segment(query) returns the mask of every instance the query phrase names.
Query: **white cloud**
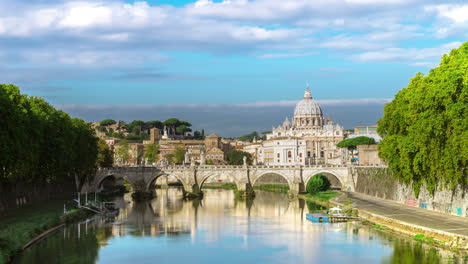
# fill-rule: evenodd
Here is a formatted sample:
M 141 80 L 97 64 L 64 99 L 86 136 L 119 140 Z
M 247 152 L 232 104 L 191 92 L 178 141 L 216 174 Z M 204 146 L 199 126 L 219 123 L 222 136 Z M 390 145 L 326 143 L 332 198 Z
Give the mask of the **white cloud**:
M 439 58 L 444 54 L 449 52 L 454 48 L 458 47 L 463 43 L 459 42 L 452 42 L 433 48 L 423 48 L 419 49 L 413 48 L 406 49 L 402 48 L 389 48 L 378 51 L 367 52 L 354 55 L 352 57 L 354 60 L 362 62 L 405 62 L 418 60 L 422 60 L 430 58 Z
M 419 67 L 434 68 L 439 66 L 439 64 L 434 62 L 418 62 L 410 64 L 410 66 Z
M 429 5 L 424 8 L 425 12 L 435 14 L 437 18 L 433 31 L 434 31 L 437 37 L 442 38 L 454 36 L 460 38 L 468 38 L 468 4 L 440 4 L 438 5 Z
M 316 52 L 303 52 L 301 53 L 272 53 L 260 55 L 259 58 L 263 59 L 267 59 L 284 58 L 299 57 L 303 57 L 315 55 L 319 54 Z
M 468 4 L 462 5 L 452 5 L 444 4 L 446 5 L 441 5 L 429 6 L 425 8 L 426 10 L 431 11 L 435 11 L 438 15 L 440 17 L 446 18 L 451 20 L 456 23 L 463 23 L 468 22 Z
M 17 6 L 10 3 L 0 3 L 0 48 L 21 57 L 31 56 L 29 61 L 39 64 L 61 64 L 82 65 L 122 63 L 134 53 L 137 63 L 149 61 L 152 57 L 140 59 L 140 53 L 159 54 L 169 51 L 206 51 L 212 53 L 227 53 L 231 52 L 257 55 L 261 58 L 281 58 L 307 56 L 319 53 L 321 49 L 350 52 L 365 51 L 370 53 L 355 56 L 359 60 L 386 60 L 385 56 L 395 58 L 393 47 L 398 47 L 401 42 L 421 37 L 424 33 L 414 20 L 408 19 L 408 12 L 427 12 L 452 21 L 458 26 L 437 29 L 439 36 L 461 32 L 467 19 L 463 16 L 466 6 L 430 5 L 434 0 L 423 1 L 430 6 L 425 8 L 421 6 L 422 0 L 330 0 L 326 1 L 290 0 L 232 0 L 218 1 L 202 0 L 180 7 L 152 4 L 146 1 L 127 3 L 122 0 L 104 1 L 42 1 L 38 4 L 30 3 L 25 0 L 16 0 Z M 16 41 L 31 44 L 15 45 Z M 63 47 L 67 47 L 71 52 L 63 52 Z

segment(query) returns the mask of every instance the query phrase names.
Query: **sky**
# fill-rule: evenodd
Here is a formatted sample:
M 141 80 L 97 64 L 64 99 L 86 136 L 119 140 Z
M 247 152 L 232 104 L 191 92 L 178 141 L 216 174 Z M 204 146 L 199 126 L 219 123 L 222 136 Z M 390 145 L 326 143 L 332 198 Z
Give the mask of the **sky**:
M 73 115 L 92 121 L 108 118 L 127 120 L 159 120 L 171 117 L 183 118 L 193 123 L 196 129 L 202 128 L 226 136 L 234 136 L 253 131 L 264 131 L 280 124 L 286 116 L 292 117 L 295 103 L 302 98 L 306 84 L 310 84 L 312 95 L 323 107 L 325 114 L 347 128 L 359 125 L 374 125 L 382 115 L 384 106 L 418 72 L 426 73 L 438 64 L 442 55 L 459 46 L 468 39 L 468 2 L 459 0 L 256 0 L 193 1 L 159 0 L 135 1 L 125 0 L 77 1 L 55 0 L 0 0 L 0 82 L 17 84 L 25 94 L 43 97 L 52 104 Z

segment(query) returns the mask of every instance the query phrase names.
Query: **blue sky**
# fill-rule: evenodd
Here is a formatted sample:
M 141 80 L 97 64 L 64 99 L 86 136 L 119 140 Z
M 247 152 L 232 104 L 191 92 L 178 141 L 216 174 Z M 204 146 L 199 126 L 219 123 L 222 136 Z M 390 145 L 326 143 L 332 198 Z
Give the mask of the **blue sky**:
M 17 84 L 26 93 L 45 97 L 48 101 L 65 109 L 79 109 L 86 111 L 100 107 L 164 106 L 191 105 L 199 111 L 205 111 L 207 105 L 256 106 L 270 107 L 284 106 L 284 101 L 289 102 L 301 99 L 306 83 L 310 83 L 313 96 L 325 104 L 362 104 L 362 99 L 382 105 L 382 100 L 391 98 L 418 72 L 426 72 L 437 65 L 442 55 L 466 41 L 468 34 L 468 3 L 463 1 L 401 0 L 278 0 L 182 1 L 160 0 L 138 1 L 123 0 L 79 1 L 51 0 L 0 0 L 0 82 Z M 91 112 L 85 119 L 92 120 L 95 116 Z M 156 119 L 164 118 L 154 113 Z

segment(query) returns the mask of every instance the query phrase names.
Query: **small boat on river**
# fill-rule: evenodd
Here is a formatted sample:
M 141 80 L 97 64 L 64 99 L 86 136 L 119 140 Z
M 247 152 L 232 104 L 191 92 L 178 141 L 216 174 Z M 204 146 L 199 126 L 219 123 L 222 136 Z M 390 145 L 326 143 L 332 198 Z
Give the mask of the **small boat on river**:
M 352 220 L 360 220 L 360 218 L 359 217 L 347 216 L 343 215 L 339 216 L 330 216 L 324 215 L 320 213 L 308 213 L 310 214 L 306 214 L 306 219 L 315 223 L 324 222 L 328 223 L 329 222 L 344 222 Z

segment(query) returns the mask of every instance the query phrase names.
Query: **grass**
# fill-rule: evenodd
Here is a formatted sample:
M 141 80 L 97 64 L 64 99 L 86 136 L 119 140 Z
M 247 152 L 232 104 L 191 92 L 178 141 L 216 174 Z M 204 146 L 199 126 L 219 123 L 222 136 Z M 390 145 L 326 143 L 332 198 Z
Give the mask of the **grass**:
M 53 201 L 45 204 L 41 207 L 33 206 L 29 206 L 11 209 L 4 212 L 2 212 L 2 216 L 0 219 L 0 263 L 5 263 L 15 254 L 20 251 L 25 244 L 37 235 L 50 228 L 57 225 L 61 222 L 60 217 L 63 213 L 63 201 Z
M 426 236 L 423 234 L 417 234 L 412 238 L 416 241 L 417 241 L 429 244 L 430 245 L 432 245 L 436 243 L 435 239 L 432 237 Z
M 203 184 L 202 189 L 220 189 L 233 190 L 237 189 L 237 188 L 236 184 L 232 183 L 211 183 L 209 184 Z
M 6 210 L 1 213 L 0 222 L 0 264 L 7 263 L 10 259 L 13 256 L 19 252 L 25 244 L 38 235 L 47 230 L 64 222 L 71 222 L 82 219 L 91 213 L 86 210 L 70 210 L 68 214 L 62 218 L 60 218 L 63 214 L 63 207 L 64 201 L 59 201 L 48 201 L 41 204 L 40 206 L 36 205 L 27 206 Z
M 286 185 L 266 184 L 264 185 L 258 185 L 253 187 L 254 189 L 271 192 L 277 192 L 286 193 L 289 191 L 289 187 L 290 186 Z
M 342 194 L 338 192 L 333 190 L 326 190 L 328 191 L 317 192 L 319 193 L 311 194 L 310 193 L 303 195 L 308 198 L 313 198 L 314 200 L 323 201 L 328 201 L 332 199 L 341 195 Z
M 383 225 L 375 224 L 371 226 L 372 228 L 377 229 L 383 230 L 388 229 L 388 227 Z

